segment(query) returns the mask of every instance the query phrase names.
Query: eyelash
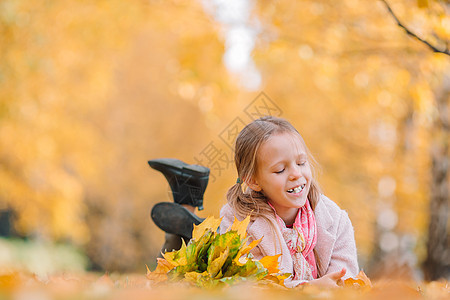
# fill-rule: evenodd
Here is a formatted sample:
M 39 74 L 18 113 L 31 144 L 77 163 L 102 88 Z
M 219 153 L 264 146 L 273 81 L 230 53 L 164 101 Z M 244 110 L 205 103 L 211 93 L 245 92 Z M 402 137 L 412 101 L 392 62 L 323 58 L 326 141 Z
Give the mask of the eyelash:
M 282 170 L 274 172 L 277 174 L 280 174 L 286 169 L 283 168 Z M 303 162 L 296 165 L 303 166 L 307 163 L 305 162 Z

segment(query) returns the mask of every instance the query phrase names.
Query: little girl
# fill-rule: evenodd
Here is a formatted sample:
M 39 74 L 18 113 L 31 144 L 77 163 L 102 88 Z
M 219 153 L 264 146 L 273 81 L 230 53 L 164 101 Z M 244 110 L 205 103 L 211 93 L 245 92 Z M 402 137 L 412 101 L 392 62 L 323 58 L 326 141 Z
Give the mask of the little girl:
M 235 216 L 241 220 L 249 214 L 252 218 L 247 230 L 250 241 L 262 238 L 258 246 L 253 249 L 252 253 L 257 260 L 265 256 L 281 254 L 281 260 L 279 266 L 281 272 L 293 274 L 285 282 L 286 287 L 294 287 L 303 283 L 325 286 L 336 286 L 341 284 L 342 279 L 357 275 L 358 267 L 353 228 L 347 213 L 339 208 L 336 204 L 321 193 L 317 182 L 313 175 L 312 156 L 298 131 L 286 120 L 274 117 L 262 117 L 247 125 L 238 135 L 235 146 L 235 162 L 238 174 L 237 183 L 228 190 L 227 202 L 221 210 L 222 221 L 219 232 L 224 233 L 233 222 Z M 244 192 L 242 187 L 244 182 L 247 187 Z

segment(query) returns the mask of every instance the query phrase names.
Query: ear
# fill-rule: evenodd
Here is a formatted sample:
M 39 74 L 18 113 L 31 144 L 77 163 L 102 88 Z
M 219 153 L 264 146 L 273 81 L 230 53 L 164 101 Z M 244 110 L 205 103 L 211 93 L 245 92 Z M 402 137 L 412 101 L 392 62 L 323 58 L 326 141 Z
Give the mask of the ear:
M 258 192 L 262 190 L 262 189 L 255 178 L 254 177 L 250 177 L 246 182 L 247 186 L 251 188 L 253 190 Z

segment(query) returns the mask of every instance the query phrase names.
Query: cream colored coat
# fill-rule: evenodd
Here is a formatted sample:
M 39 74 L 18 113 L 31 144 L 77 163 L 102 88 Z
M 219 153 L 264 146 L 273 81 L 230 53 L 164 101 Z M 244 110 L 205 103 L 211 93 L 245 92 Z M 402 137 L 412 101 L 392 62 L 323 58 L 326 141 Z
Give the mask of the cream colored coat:
M 323 275 L 346 268 L 347 272 L 344 278 L 353 277 L 359 272 L 353 227 L 347 213 L 339 208 L 338 205 L 323 195 L 315 208 L 315 215 L 317 226 L 317 243 L 315 248 L 317 256 L 320 261 L 319 268 L 319 274 Z M 279 267 L 281 272 L 288 273 L 293 273 L 293 263 L 292 258 L 286 244 L 283 239 L 281 231 L 278 226 L 274 215 L 270 219 L 274 226 L 270 226 L 265 219 L 259 218 L 249 224 L 247 231 L 250 241 L 262 238 L 261 242 L 251 252 L 257 260 L 265 256 L 270 256 L 282 253 Z M 221 210 L 220 214 L 223 218 L 220 227 L 220 233 L 225 232 L 234 221 L 234 213 L 229 204 L 225 204 Z M 293 281 L 289 279 L 285 281 L 286 286 L 293 287 L 305 281 Z

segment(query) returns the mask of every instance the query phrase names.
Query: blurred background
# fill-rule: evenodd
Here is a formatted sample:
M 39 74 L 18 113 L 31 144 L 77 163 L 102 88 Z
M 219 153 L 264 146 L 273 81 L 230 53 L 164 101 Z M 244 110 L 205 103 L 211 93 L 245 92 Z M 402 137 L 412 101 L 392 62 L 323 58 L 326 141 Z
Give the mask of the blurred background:
M 445 0 L 329 1 L 325 0 L 277 1 L 231 0 L 190 1 L 114 0 L 80 1 L 58 0 L 2 0 L 0 6 L 0 269 L 27 269 L 38 274 L 65 271 L 145 272 L 145 264 L 153 267 L 163 241 L 163 234 L 149 218 L 150 209 L 158 202 L 172 201 L 170 189 L 163 175 L 147 166 L 148 159 L 169 157 L 210 167 L 211 173 L 201 216 L 218 216 L 228 188 L 235 183 L 236 176 L 231 145 L 238 130 L 255 118 L 269 114 L 286 118 L 299 130 L 320 166 L 319 181 L 324 193 L 347 211 L 354 225 L 360 265 L 371 278 L 400 273 L 418 279 L 449 278 L 450 266 L 448 204 L 450 59 L 448 54 L 437 53 L 422 41 L 427 42 L 438 50 L 446 49 L 450 36 L 449 2 Z M 399 26 L 388 9 L 388 4 L 401 23 L 423 40 L 415 39 Z

